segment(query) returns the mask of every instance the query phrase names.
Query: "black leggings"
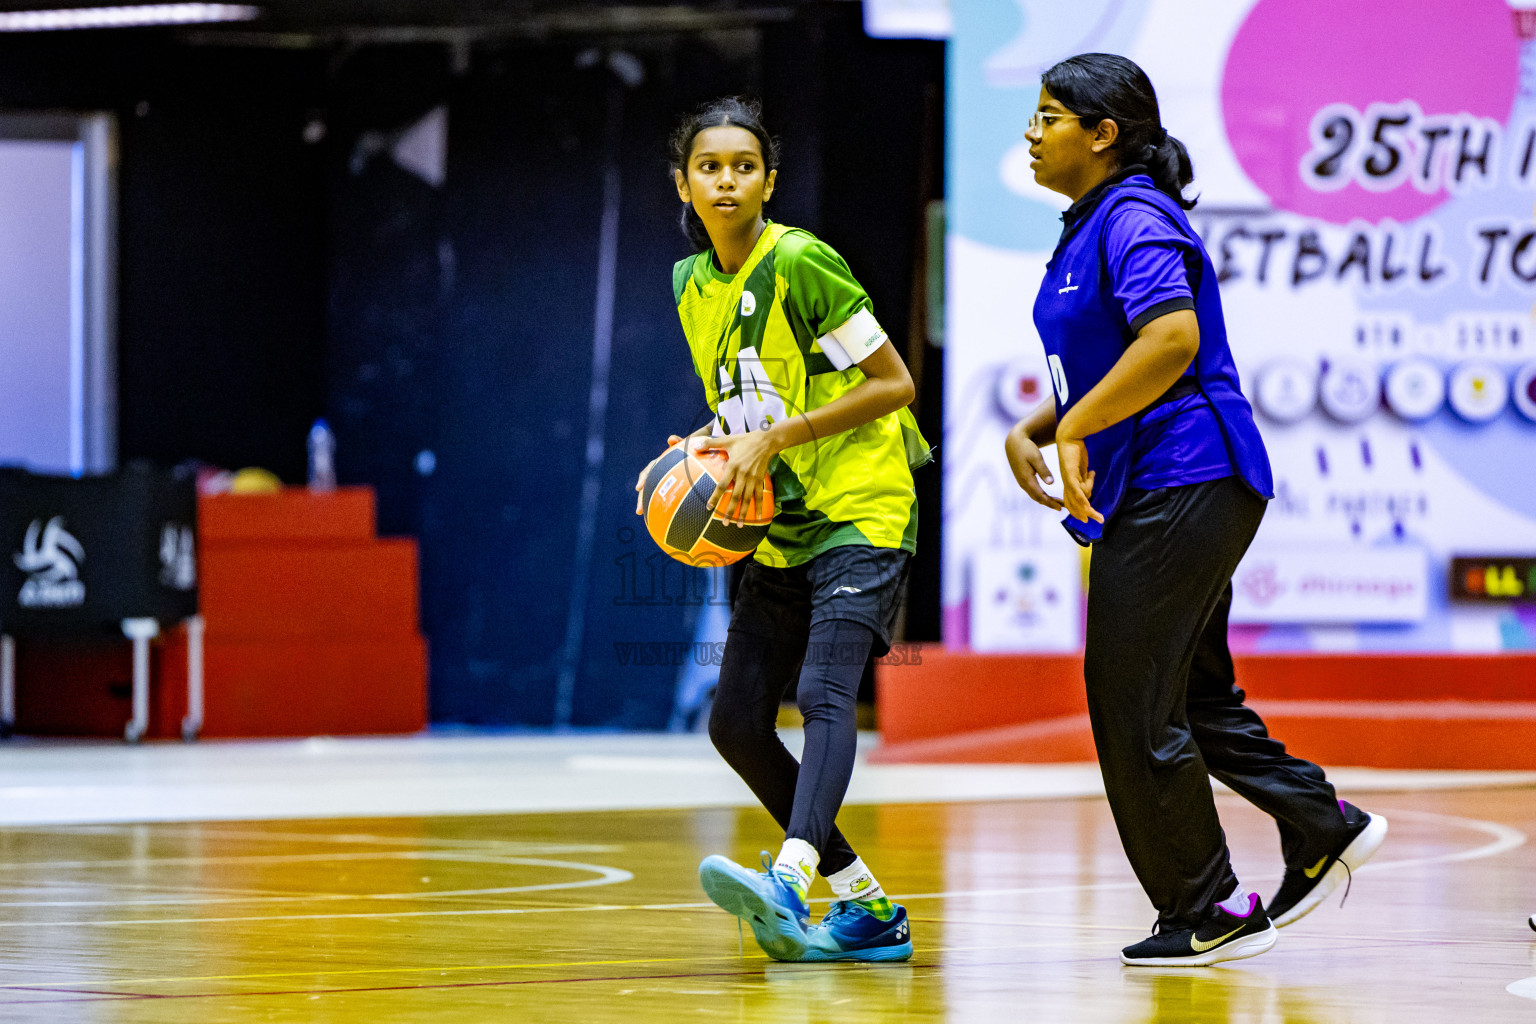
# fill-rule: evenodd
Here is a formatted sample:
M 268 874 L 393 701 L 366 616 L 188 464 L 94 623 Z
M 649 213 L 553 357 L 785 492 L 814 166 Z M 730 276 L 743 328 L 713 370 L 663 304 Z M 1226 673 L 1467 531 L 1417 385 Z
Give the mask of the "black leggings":
M 856 699 L 865 664 L 874 643 L 874 631 L 859 622 L 832 619 L 807 626 L 801 643 L 787 636 L 763 637 L 739 627 L 733 618 L 708 728 L 716 749 L 745 782 L 786 833 L 786 837 L 805 840 L 820 852 L 820 874 L 828 876 L 851 865 L 857 856 L 834 823 L 850 781 L 856 754 Z M 777 736 L 776 722 L 779 705 L 793 685 L 806 730 L 802 762 L 797 762 Z
M 805 840 L 820 853 L 820 873 L 828 876 L 851 865 L 857 857 L 835 824 L 856 761 L 856 696 L 869 657 L 885 655 L 910 557 L 904 550 L 851 545 L 832 548 L 801 565 L 785 568 L 748 563 L 737 591 L 709 727 L 713 744 L 791 838 Z M 778 707 L 792 688 L 804 719 L 805 744 L 799 764 L 776 735 Z

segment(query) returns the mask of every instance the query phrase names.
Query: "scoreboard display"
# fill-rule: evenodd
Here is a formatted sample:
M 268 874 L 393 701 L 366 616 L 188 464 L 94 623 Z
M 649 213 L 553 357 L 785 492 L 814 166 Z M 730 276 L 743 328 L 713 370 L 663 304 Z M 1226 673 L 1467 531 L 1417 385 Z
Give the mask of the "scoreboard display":
M 1536 557 L 1457 556 L 1452 559 L 1450 572 L 1451 596 L 1452 600 L 1491 603 L 1536 603 Z

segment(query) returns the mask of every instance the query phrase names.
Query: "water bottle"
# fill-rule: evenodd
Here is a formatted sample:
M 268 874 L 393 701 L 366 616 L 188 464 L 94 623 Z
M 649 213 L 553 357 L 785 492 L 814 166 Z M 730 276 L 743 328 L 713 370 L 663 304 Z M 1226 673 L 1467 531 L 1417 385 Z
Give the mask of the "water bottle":
M 335 437 L 324 418 L 316 420 L 308 435 L 308 486 L 310 491 L 318 493 L 333 492 L 336 487 L 335 460 Z

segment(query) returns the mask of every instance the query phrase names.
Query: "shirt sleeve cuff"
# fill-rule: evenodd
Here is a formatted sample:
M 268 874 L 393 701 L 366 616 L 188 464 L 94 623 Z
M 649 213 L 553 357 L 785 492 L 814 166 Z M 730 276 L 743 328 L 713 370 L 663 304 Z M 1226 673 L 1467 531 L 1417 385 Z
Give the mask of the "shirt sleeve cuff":
M 1130 323 L 1130 328 L 1133 334 L 1138 334 L 1148 324 L 1154 320 L 1170 313 L 1181 310 L 1192 310 L 1196 308 L 1193 299 L 1188 296 L 1178 296 L 1159 302 L 1149 307 L 1136 316 Z
M 869 309 L 861 309 L 842 325 L 817 339 L 817 344 L 837 370 L 844 370 L 862 361 L 887 341 L 887 336 Z

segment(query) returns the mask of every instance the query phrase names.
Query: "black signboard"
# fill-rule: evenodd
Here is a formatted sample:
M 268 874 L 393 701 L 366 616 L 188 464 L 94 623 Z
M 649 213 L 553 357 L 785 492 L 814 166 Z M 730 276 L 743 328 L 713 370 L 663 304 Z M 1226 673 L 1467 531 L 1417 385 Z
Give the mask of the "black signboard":
M 1452 558 L 1450 572 L 1451 598 L 1456 601 L 1504 604 L 1515 603 L 1536 603 L 1536 556 L 1457 556 Z
M 168 625 L 197 613 L 197 543 L 195 483 L 144 463 L 133 463 L 116 474 L 78 478 L 37 475 L 15 468 L 0 469 L 0 632 L 13 635 L 115 632 L 124 618 L 155 618 Z

